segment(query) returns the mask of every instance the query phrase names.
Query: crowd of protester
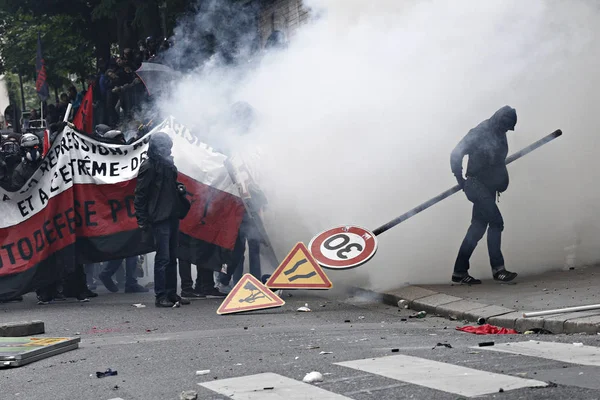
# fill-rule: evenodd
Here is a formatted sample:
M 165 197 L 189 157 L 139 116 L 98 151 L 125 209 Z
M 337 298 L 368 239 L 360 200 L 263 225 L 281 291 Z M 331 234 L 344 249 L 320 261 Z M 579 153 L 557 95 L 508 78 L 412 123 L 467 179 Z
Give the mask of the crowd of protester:
M 264 281 L 268 278 L 261 275 L 260 256 L 261 239 L 248 211 L 241 225 L 237 242 L 228 266 L 219 273 L 198 264 L 195 286 L 192 277 L 192 266 L 189 261 L 176 259 L 178 223 L 182 213 L 177 207 L 179 195 L 186 192 L 184 186 L 176 182 L 177 170 L 170 154 L 172 143 L 167 135 L 155 134 L 151 139 L 147 159 L 140 168 L 135 200 L 136 216 L 140 229 L 153 234 L 156 250 L 154 272 L 154 288 L 157 307 L 171 307 L 178 304 L 189 304 L 189 298 L 224 297 L 241 276 L 244 263 L 244 254 L 248 243 L 250 274 Z M 123 127 L 131 126 L 134 116 L 144 109 L 150 109 L 149 96 L 143 83 L 135 73 L 143 61 L 160 62 L 162 55 L 169 46 L 168 40 L 159 45 L 150 37 L 135 49 L 124 49 L 121 56 L 98 60 L 98 74 L 86 78 L 87 87 L 93 90 L 94 131 L 90 134 L 98 141 L 116 144 L 126 144 L 138 139 L 151 130 L 153 121 L 140 124 L 137 120 L 134 134 L 126 138 Z M 49 285 L 35 288 L 39 305 L 72 297 L 82 302 L 98 296 L 94 291 L 100 281 L 111 292 L 124 291 L 130 293 L 142 293 L 150 291 L 136 281 L 142 273 L 143 255 L 89 265 L 75 264 L 74 268 L 67 269 Z M 13 132 L 3 139 L 0 151 L 0 186 L 8 191 L 18 190 L 27 182 L 42 162 L 44 155 L 42 151 L 44 137 L 31 131 L 21 134 Z M 43 110 L 30 110 L 29 122 L 40 118 L 43 111 L 51 142 L 72 118 L 81 106 L 86 91 L 79 92 L 72 85 L 66 93 L 61 93 L 56 104 L 50 104 Z M 238 134 L 245 134 L 255 113 L 250 105 L 236 102 L 230 111 L 232 120 L 236 121 Z M 162 197 L 160 204 L 170 209 L 148 211 L 148 197 Z M 55 254 L 45 261 L 62 266 L 72 264 L 61 255 Z M 173 186 L 177 192 L 166 190 L 147 190 L 155 185 L 159 175 L 165 186 Z M 181 297 L 177 293 L 176 286 L 178 265 L 181 282 Z M 266 202 L 260 201 L 250 208 L 259 212 Z M 22 300 L 21 295 L 8 301 Z M 71 115 L 65 117 L 71 104 Z M 261 192 L 256 198 L 265 199 Z M 244 116 L 240 118 L 240 108 Z

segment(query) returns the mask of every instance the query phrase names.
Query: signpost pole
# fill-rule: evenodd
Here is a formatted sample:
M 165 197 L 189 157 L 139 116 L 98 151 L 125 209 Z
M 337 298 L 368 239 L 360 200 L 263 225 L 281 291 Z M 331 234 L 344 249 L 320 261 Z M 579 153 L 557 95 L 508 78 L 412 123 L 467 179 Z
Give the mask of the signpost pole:
M 372 234 L 379 235 L 398 225 L 413 216 L 458 192 L 461 190 L 459 185 L 456 185 L 425 202 L 374 230 Z M 506 159 L 506 165 L 507 165 L 531 152 L 536 149 L 562 135 L 562 131 L 559 129 L 516 153 L 513 154 Z

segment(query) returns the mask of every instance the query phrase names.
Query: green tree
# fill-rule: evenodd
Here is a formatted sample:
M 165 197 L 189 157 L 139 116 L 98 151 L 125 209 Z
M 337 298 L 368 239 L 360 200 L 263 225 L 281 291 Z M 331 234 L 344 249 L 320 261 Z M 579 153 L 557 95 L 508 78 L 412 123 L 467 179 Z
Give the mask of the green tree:
M 3 70 L 9 72 L 20 73 L 27 82 L 35 80 L 35 67 L 38 31 L 42 41 L 43 56 L 46 64 L 48 84 L 56 90 L 60 90 L 65 85 L 71 82 L 66 77 L 74 73 L 80 80 L 84 80 L 86 75 L 94 72 L 93 57 L 93 49 L 88 42 L 77 34 L 77 25 L 82 24 L 83 20 L 71 16 L 57 15 L 45 18 L 41 20 L 31 15 L 19 13 L 11 15 L 0 15 L 1 26 L 0 53 Z

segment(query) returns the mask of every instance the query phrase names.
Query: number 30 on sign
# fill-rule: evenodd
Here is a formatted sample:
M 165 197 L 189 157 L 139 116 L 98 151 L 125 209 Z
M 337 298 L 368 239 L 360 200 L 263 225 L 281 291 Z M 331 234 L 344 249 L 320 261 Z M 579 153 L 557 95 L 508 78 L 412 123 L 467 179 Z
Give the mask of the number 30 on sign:
M 314 237 L 310 242 L 308 248 L 315 259 L 323 268 L 340 270 L 357 267 L 367 262 L 375 255 L 378 245 L 376 236 L 371 232 L 363 228 L 355 226 L 340 226 L 323 232 Z

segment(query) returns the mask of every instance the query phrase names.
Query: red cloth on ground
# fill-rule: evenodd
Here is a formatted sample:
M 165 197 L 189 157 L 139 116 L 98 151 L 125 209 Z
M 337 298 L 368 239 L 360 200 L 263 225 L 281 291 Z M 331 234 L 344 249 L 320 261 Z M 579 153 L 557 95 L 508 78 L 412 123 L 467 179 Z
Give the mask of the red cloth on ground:
M 456 330 L 480 335 L 495 334 L 516 334 L 520 333 L 513 329 L 502 328 L 488 324 L 485 324 L 480 326 L 472 326 L 456 327 Z

